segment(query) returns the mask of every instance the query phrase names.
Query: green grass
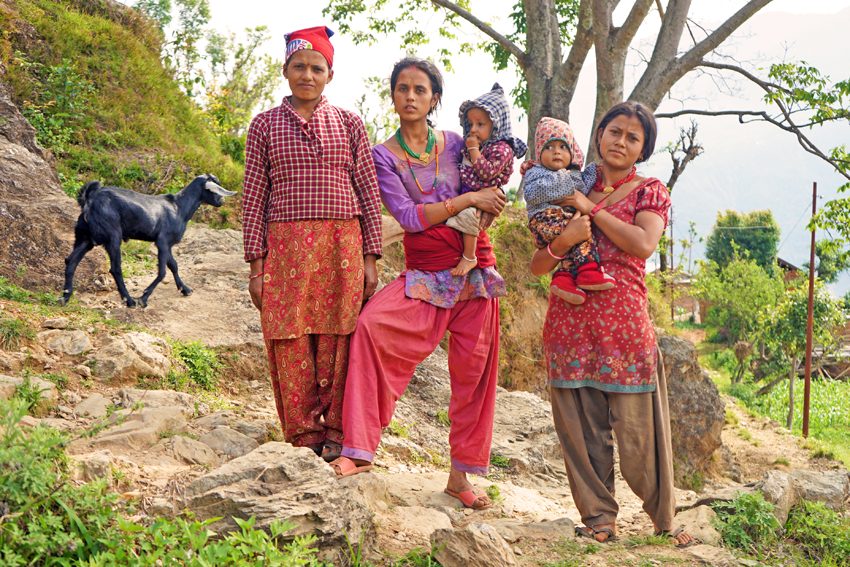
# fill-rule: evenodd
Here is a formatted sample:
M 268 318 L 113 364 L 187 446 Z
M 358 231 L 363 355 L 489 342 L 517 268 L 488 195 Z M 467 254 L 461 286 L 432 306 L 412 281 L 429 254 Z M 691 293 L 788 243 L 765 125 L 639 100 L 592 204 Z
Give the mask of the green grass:
M 161 61 L 161 47 L 166 39 L 158 29 L 133 10 L 109 10 L 87 0 L 15 0 L 0 15 L 2 29 L 17 29 L 16 19 L 34 27 L 33 34 L 8 34 L 0 37 L 0 61 L 8 70 L 6 79 L 11 86 L 14 101 L 22 109 L 27 101 L 49 113 L 57 95 L 50 82 L 59 68 L 70 67 L 78 84 L 84 86 L 73 100 L 81 109 L 77 118 L 64 120 L 63 127 L 72 129 L 67 143 L 58 148 L 57 165 L 65 191 L 73 195 L 86 181 L 94 179 L 148 193 L 177 191 L 198 174 L 215 173 L 226 188 L 236 190 L 241 186 L 243 168 L 221 153 L 219 142 L 198 107 L 182 92 Z M 39 140 L 51 147 L 50 140 Z
M 495 466 L 502 468 L 506 468 L 510 466 L 510 460 L 506 457 L 496 454 L 491 455 L 490 463 Z
M 34 331 L 30 328 L 21 320 L 8 318 L 0 320 L 0 346 L 4 350 L 10 351 L 18 348 L 23 339 L 34 339 L 36 335 Z
M 406 426 L 403 425 L 399 422 L 392 418 L 388 427 L 392 435 L 405 438 L 409 436 L 409 429 L 415 424 L 410 424 Z

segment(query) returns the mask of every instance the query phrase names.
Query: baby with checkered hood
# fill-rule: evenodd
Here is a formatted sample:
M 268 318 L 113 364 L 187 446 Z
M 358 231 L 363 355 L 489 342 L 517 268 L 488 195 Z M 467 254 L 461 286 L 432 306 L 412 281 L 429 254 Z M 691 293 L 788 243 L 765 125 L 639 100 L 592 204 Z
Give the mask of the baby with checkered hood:
M 510 123 L 510 106 L 500 85 L 496 83 L 490 91 L 473 100 L 466 101 L 460 106 L 459 115 L 466 147 L 462 152 L 462 161 L 459 165 L 462 193 L 479 190 L 488 187 L 497 186 L 501 189 L 508 181 L 513 171 L 513 161 L 526 155 L 527 145 L 521 140 L 513 136 Z M 461 261 L 450 273 L 461 277 L 477 265 L 475 252 L 477 239 L 480 232 L 480 211 L 470 206 L 448 219 L 447 225 L 463 233 L 464 248 Z

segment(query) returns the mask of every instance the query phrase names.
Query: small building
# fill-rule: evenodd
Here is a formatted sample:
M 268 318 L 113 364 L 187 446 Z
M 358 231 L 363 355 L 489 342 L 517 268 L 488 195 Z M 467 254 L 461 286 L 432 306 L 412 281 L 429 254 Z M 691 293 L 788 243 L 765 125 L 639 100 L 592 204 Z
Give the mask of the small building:
M 780 268 L 783 272 L 783 282 L 788 282 L 800 277 L 801 270 L 797 267 L 783 259 L 777 257 L 777 263 Z

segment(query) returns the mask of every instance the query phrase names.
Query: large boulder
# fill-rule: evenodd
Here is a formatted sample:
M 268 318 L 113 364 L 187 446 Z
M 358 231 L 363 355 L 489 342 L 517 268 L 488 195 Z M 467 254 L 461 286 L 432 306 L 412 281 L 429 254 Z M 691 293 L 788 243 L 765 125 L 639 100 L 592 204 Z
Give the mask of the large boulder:
M 445 529 L 437 530 L 432 537 L 432 549 L 438 549 L 435 556 L 442 567 L 504 567 L 517 565 L 513 551 L 496 530 L 486 524 L 473 524 L 468 525 L 462 530 Z
M 801 500 L 822 502 L 829 508 L 836 511 L 841 511 L 845 501 L 850 495 L 850 478 L 847 471 L 828 471 L 820 472 L 800 470 L 795 470 L 789 473 L 777 470 L 768 470 L 764 477 L 755 487 L 763 496 L 766 501 L 774 505 L 774 514 L 782 525 L 784 524 L 791 509 Z
M 374 520 L 360 485 L 364 483 L 385 483 L 378 475 L 370 474 L 339 480 L 331 469 L 308 448 L 296 448 L 286 443 L 270 442 L 241 457 L 232 460 L 212 472 L 193 481 L 186 489 L 187 507 L 194 513 L 197 520 L 220 518 L 208 527 L 220 534 L 239 530 L 235 520 L 256 517 L 255 527 L 268 530 L 272 521 L 279 520 L 294 524 L 294 528 L 286 533 L 287 538 L 315 534 L 321 558 L 328 560 L 339 560 L 338 551 L 347 550 L 346 535 L 351 542 L 363 541 L 364 549 L 372 549 L 376 534 Z
M 705 371 L 700 367 L 694 344 L 683 338 L 658 334 L 659 351 L 666 373 L 671 425 L 673 455 L 675 466 L 675 484 L 683 488 L 696 488 L 700 483 L 700 479 L 712 469 L 712 456 L 722 445 L 721 434 L 725 419 L 725 405 L 716 386 Z
M 71 251 L 74 239 L 73 229 L 81 210 L 75 200 L 65 194 L 59 181 L 52 155 L 37 145 L 34 130 L 14 103 L 3 80 L 6 70 L 0 63 L 0 275 L 32 289 L 51 288 L 58 291 L 64 280 L 64 259 Z M 89 253 L 81 263 L 76 273 L 75 282 L 78 288 L 93 287 L 94 282 L 105 270 L 105 254 L 99 249 Z
M 111 449 L 121 451 L 133 450 L 140 451 L 149 449 L 152 445 L 156 444 L 161 436 L 187 432 L 186 420 L 180 408 L 144 409 L 140 411 L 128 410 L 121 410 L 112 414 L 108 420 L 116 425 L 103 431 L 92 441 L 92 445 L 99 449 Z
M 157 377 L 161 378 L 166 376 L 171 368 L 171 364 L 168 356 L 171 352 L 171 348 L 165 340 L 147 333 L 134 331 L 117 337 L 111 337 L 109 341 L 93 352 L 88 358 L 96 362 L 95 371 L 98 376 L 107 381 L 125 382 L 134 381 L 141 376 Z

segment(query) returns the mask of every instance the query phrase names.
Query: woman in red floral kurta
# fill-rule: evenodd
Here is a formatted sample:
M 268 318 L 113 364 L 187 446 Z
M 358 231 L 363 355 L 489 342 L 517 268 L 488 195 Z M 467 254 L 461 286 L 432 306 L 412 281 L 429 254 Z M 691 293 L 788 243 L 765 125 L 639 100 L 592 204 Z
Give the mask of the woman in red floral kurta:
M 552 295 L 544 328 L 544 346 L 555 425 L 563 450 L 571 491 L 584 525 L 576 527 L 576 534 L 602 541 L 615 538 L 618 505 L 614 497 L 614 433 L 618 440 L 621 474 L 632 489 L 641 499 L 658 535 L 669 535 L 679 547 L 689 546 L 697 541 L 672 523 L 675 509 L 672 454 L 666 384 L 658 379 L 656 339 L 647 309 L 647 292 L 644 282 L 646 259 L 654 252 L 666 224 L 671 198 L 660 180 L 636 176 L 635 164 L 645 161 L 653 152 L 656 135 L 655 121 L 650 110 L 642 104 L 627 101 L 611 108 L 597 127 L 596 144 L 601 159 L 595 188 L 586 196 L 578 192 L 554 204 L 573 207 L 579 212 L 561 235 L 547 248 L 536 251 L 530 267 L 535 276 L 551 272 L 572 246 L 589 238 L 591 231 L 597 242 L 602 266 L 617 281 L 614 288 L 603 293 L 589 292 L 586 302 L 575 306 Z

